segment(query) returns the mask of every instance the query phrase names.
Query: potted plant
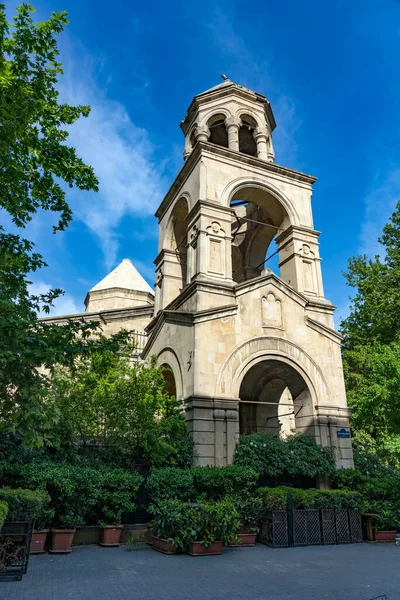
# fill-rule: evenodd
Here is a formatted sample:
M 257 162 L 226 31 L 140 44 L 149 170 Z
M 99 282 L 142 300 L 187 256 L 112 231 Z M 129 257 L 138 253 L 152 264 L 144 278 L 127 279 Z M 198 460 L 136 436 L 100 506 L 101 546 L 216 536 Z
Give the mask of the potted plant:
M 222 554 L 222 550 L 223 544 L 228 544 L 237 541 L 236 533 L 239 527 L 239 515 L 232 500 L 226 499 L 214 503 L 210 502 L 201 502 L 192 506 L 191 517 L 191 540 L 189 546 L 189 554 L 193 556 L 216 555 Z
M 388 502 L 382 502 L 380 505 L 380 509 L 376 511 L 380 516 L 375 517 L 374 532 L 374 538 L 375 542 L 383 543 L 388 542 L 395 542 L 397 530 L 399 523 L 399 517 L 394 507 L 390 506 Z
M 30 554 L 40 554 L 45 552 L 45 547 L 47 536 L 49 530 L 48 525 L 54 516 L 54 509 L 50 507 L 49 508 L 50 498 L 46 493 L 46 499 L 35 521 L 35 528 L 33 532 L 30 547 Z
M 135 498 L 143 479 L 137 472 L 128 472 L 121 469 L 106 469 L 102 471 L 102 476 L 99 506 L 99 524 L 102 529 L 102 536 L 100 545 L 110 547 L 114 547 L 119 546 L 121 534 L 123 527 L 122 522 L 122 518 L 124 514 L 135 511 Z
M 183 552 L 187 550 L 189 544 L 191 528 L 191 504 L 175 499 L 169 499 L 160 501 L 149 508 L 152 515 L 152 546 L 154 550 L 167 554 L 175 554 L 179 551 Z
M 247 547 L 255 545 L 260 520 L 263 509 L 261 498 L 255 498 L 251 496 L 246 496 L 237 498 L 234 503 L 239 516 L 239 527 L 236 533 L 237 540 L 228 544 L 231 546 L 238 546 Z

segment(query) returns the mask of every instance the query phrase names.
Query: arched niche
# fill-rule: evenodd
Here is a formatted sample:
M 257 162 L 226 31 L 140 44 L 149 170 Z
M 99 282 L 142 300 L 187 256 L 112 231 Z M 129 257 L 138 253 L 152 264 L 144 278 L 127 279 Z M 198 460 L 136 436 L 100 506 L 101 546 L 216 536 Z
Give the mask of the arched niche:
M 176 397 L 180 401 L 183 399 L 183 378 L 181 364 L 181 360 L 177 352 L 172 347 L 166 347 L 157 355 L 157 362 L 163 369 L 164 377 L 166 381 L 168 392 Z
M 241 125 L 239 131 L 239 152 L 252 156 L 257 156 L 257 144 L 254 138 L 254 133 L 257 126 L 257 123 L 253 117 L 249 115 L 245 114 L 241 114 L 240 117 L 241 121 Z
M 251 185 L 246 185 L 234 191 L 230 200 L 230 206 L 233 211 L 231 231 L 232 237 L 232 271 L 234 281 L 238 283 L 260 276 L 264 268 L 271 268 L 279 277 L 280 273 L 276 259 L 273 264 L 268 260 L 277 251 L 277 247 L 272 242 L 276 235 L 288 227 L 291 221 L 290 215 L 278 198 L 262 187 Z
M 225 122 L 226 116 L 221 113 L 217 113 L 208 119 L 207 126 L 210 131 L 209 142 L 223 147 L 227 148 L 229 147 L 228 138 L 228 134 Z
M 161 366 L 166 386 L 167 393 L 171 396 L 175 397 L 176 398 L 177 396 L 176 383 L 174 374 L 172 368 L 167 364 L 165 363 L 161 365 Z

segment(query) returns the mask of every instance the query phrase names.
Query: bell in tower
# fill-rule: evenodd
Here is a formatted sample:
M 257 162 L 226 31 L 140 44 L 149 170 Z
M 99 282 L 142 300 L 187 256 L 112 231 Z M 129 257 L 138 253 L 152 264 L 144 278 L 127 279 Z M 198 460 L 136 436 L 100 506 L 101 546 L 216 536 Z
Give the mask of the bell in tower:
M 149 339 L 143 356 L 157 355 L 159 363 L 167 367 L 174 380 L 176 393 L 185 408 L 187 423 L 196 444 L 199 464 L 224 465 L 232 462 L 236 443 L 240 434 L 263 432 L 284 436 L 294 432 L 312 436 L 322 445 L 334 447 L 339 466 L 353 465 L 351 440 L 337 437 L 337 430 L 348 426 L 349 412 L 347 408 L 341 360 L 340 337 L 333 325 L 334 306 L 324 297 L 317 232 L 313 225 L 311 199 L 314 177 L 275 164 L 272 137 L 276 125 L 271 106 L 266 97 L 234 83 L 224 76 L 224 82 L 194 97 L 181 127 L 185 137 L 184 164 L 156 213 L 159 223 L 159 245 L 156 266 L 155 316 L 148 327 Z M 274 273 L 269 267 L 273 256 L 280 257 Z

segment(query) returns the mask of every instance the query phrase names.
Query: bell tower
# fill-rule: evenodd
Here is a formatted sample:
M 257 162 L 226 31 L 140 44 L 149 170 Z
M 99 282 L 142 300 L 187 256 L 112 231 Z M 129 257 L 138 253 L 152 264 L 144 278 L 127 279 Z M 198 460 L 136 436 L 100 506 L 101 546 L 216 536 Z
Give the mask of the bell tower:
M 188 426 L 196 442 L 200 464 L 225 464 L 231 462 L 239 433 L 266 431 L 282 434 L 292 429 L 315 437 L 320 444 L 333 446 L 341 466 L 352 465 L 351 441 L 336 438 L 335 425 L 347 428 L 349 415 L 346 403 L 340 352 L 340 338 L 333 325 L 334 306 L 324 298 L 318 240 L 319 232 L 314 229 L 311 205 L 312 187 L 316 179 L 309 175 L 275 164 L 272 135 L 276 125 L 271 106 L 266 97 L 239 85 L 223 76 L 224 82 L 194 97 L 181 126 L 185 137 L 184 164 L 156 213 L 159 223 L 159 244 L 156 268 L 155 316 L 148 328 L 149 338 L 144 355 L 157 354 L 160 363 L 166 365 L 174 375 L 177 396 L 185 403 Z M 282 421 L 286 404 L 290 405 L 290 425 Z M 275 254 L 280 257 L 274 273 L 269 267 Z

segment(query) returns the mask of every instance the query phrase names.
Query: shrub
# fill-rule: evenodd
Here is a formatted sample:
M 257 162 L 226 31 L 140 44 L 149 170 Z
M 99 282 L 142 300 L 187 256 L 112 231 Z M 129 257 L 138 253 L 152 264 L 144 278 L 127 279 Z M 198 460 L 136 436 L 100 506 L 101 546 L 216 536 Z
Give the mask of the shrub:
M 400 529 L 400 502 L 394 503 L 390 501 L 380 500 L 376 500 L 369 503 L 369 511 L 378 515 L 378 516 L 374 518 L 374 527 L 376 531 L 392 530 L 396 530 Z
M 167 539 L 182 551 L 187 551 L 190 541 L 200 541 L 207 547 L 217 540 L 221 540 L 226 544 L 236 539 L 236 532 L 239 526 L 239 515 L 232 501 L 227 499 L 216 502 L 204 502 L 194 503 L 182 502 L 176 499 L 170 499 L 161 502 L 155 506 L 150 507 L 153 517 L 152 522 L 155 535 Z
M 239 516 L 239 531 L 242 533 L 254 533 L 258 531 L 259 523 L 263 510 L 263 505 L 261 497 L 254 497 L 248 493 L 247 495 L 233 498 L 233 501 Z
M 203 498 L 209 500 L 214 500 L 221 499 L 227 496 L 236 496 L 247 492 L 254 488 L 258 479 L 258 475 L 256 471 L 248 467 L 234 466 L 223 466 L 219 467 L 208 466 L 204 467 L 196 467 L 192 468 L 194 486 L 197 498 Z
M 47 492 L 40 490 L 1 488 L 0 491 L 0 500 L 7 503 L 8 507 L 8 515 L 7 517 L 9 521 L 29 521 L 38 519 L 41 515 L 44 508 L 50 502 L 50 498 Z
M 362 509 L 362 499 L 360 494 L 356 492 L 348 490 L 322 490 L 310 489 L 308 490 L 303 490 L 306 492 L 305 497 L 304 508 L 334 508 L 338 510 L 349 509 L 358 512 Z
M 143 478 L 137 472 L 129 472 L 122 469 L 102 469 L 100 473 L 101 480 L 99 494 L 99 503 L 97 509 L 99 511 L 98 518 L 100 525 L 104 526 L 108 524 L 119 525 L 122 521 L 123 515 L 135 509 L 135 499 Z
M 363 477 L 359 471 L 354 469 L 349 469 L 341 468 L 336 471 L 332 479 L 332 483 L 336 488 L 341 489 L 347 488 L 348 489 L 355 489 L 362 483 Z
M 8 504 L 4 501 L 0 500 L 0 532 L 7 517 L 8 509 Z
M 182 469 L 175 467 L 164 467 L 166 468 L 154 469 L 152 470 L 146 484 L 146 487 L 150 496 L 151 502 L 156 503 L 171 499 L 178 499 L 182 501 L 188 501 L 193 499 L 195 495 L 193 480 L 193 469 Z
M 257 490 L 257 497 L 261 499 L 263 511 L 264 510 L 286 509 L 287 505 L 287 492 L 285 489 L 264 487 Z
M 234 465 L 252 468 L 260 475 L 265 475 L 276 477 L 286 473 L 292 476 L 301 475 L 313 478 L 318 476 L 331 475 L 335 469 L 335 459 L 331 449 L 319 446 L 312 437 L 295 435 L 284 441 L 274 434 L 257 433 L 241 436 L 235 450 Z
M 28 465 L 16 467 L 6 474 L 6 480 L 16 485 L 22 485 L 27 488 L 46 490 L 51 498 L 51 506 L 54 510 L 54 515 L 49 524 L 54 527 L 64 527 L 71 528 L 85 524 L 85 519 L 99 499 L 101 478 L 100 471 L 86 467 L 79 467 L 66 464 L 42 463 L 33 463 Z
M 190 504 L 175 498 L 160 500 L 157 504 L 149 507 L 152 517 L 152 522 L 154 534 L 158 537 L 168 540 L 176 546 L 178 550 L 183 551 L 187 550 L 192 530 L 192 508 Z

